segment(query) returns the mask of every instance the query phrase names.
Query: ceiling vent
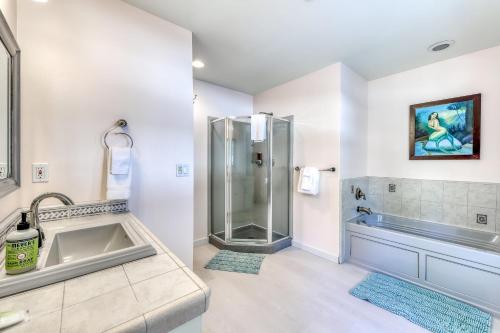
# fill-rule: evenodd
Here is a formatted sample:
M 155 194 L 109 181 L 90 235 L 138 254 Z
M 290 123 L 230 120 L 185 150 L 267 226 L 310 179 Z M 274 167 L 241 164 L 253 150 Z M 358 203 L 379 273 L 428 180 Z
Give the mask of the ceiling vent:
M 428 51 L 433 52 L 439 52 L 449 48 L 450 47 L 456 42 L 452 40 L 444 40 L 446 41 L 441 41 L 433 44 L 428 47 Z

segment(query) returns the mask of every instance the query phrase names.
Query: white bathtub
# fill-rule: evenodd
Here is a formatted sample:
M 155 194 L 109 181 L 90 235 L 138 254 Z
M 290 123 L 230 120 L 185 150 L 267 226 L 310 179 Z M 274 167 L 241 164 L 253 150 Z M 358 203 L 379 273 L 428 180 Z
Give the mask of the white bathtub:
M 373 214 L 371 215 L 363 215 L 349 221 L 351 223 L 362 224 L 371 227 L 381 228 L 420 236 L 444 241 L 480 249 L 500 253 L 500 236 L 494 233 L 479 231 L 442 224 L 422 221 L 381 214 Z
M 409 219 L 375 213 L 354 218 L 345 223 L 344 254 L 343 260 L 357 264 L 374 271 L 378 271 L 410 281 L 431 289 L 436 290 L 480 307 L 500 316 L 500 237 L 496 234 L 462 228 L 441 224 Z

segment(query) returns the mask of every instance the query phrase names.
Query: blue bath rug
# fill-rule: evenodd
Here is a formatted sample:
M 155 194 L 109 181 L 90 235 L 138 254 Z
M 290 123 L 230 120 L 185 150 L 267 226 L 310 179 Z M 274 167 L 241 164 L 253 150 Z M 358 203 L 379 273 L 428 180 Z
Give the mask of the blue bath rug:
M 236 252 L 225 250 L 221 250 L 216 256 L 211 259 L 205 267 L 209 269 L 216 270 L 235 272 L 255 274 L 259 273 L 262 262 L 266 255 L 261 254 L 247 253 Z
M 432 332 L 439 333 L 489 333 L 491 329 L 492 319 L 491 315 L 475 307 L 441 294 L 386 275 L 377 273 L 373 273 L 350 291 L 352 295 L 405 318 L 414 323 Z

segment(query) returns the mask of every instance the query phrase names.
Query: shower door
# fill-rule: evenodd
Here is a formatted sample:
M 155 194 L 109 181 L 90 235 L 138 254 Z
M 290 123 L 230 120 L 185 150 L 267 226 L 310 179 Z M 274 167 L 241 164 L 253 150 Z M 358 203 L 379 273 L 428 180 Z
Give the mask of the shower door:
M 251 132 L 250 117 L 224 118 L 209 121 L 209 180 L 210 184 L 209 201 L 210 234 L 227 243 L 258 244 L 269 244 L 291 236 L 291 186 L 292 182 L 291 151 L 292 134 L 291 120 L 267 116 L 266 139 L 261 142 L 251 141 Z
M 271 143 L 272 149 L 272 180 L 271 191 L 272 233 L 271 237 L 273 242 L 291 235 L 292 197 L 291 195 L 292 185 L 292 171 L 291 173 L 292 157 L 291 142 L 292 134 L 291 123 L 289 119 L 272 118 L 272 138 Z
M 221 119 L 211 120 L 209 130 L 209 141 L 210 151 L 208 164 L 209 174 L 210 189 L 208 193 L 209 197 L 208 214 L 210 222 L 209 225 L 210 229 L 210 233 L 214 235 L 222 240 L 226 240 L 228 234 L 226 228 L 228 224 L 226 208 L 228 199 L 226 195 L 227 189 L 226 156 L 227 158 L 226 147 L 227 140 L 226 137 L 227 119 Z
M 252 142 L 251 137 L 250 118 L 245 116 L 240 118 L 228 119 L 228 129 L 227 147 L 229 152 L 227 161 L 228 179 L 228 204 L 229 230 L 231 231 L 228 241 L 235 242 L 268 243 L 269 218 L 268 210 L 269 200 L 269 173 L 268 165 L 270 153 L 267 139 L 263 142 Z

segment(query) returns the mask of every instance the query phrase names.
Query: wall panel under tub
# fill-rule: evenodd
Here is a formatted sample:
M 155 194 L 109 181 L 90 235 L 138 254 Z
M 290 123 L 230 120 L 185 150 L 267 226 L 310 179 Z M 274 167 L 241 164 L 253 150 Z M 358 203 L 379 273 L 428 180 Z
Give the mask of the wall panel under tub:
M 500 308 L 500 270 L 476 265 L 472 262 L 460 262 L 456 259 L 429 255 L 425 255 L 425 281 L 433 285 L 441 286 L 450 291 L 457 293 L 488 303 L 492 307 Z
M 415 278 L 419 278 L 419 252 L 414 250 L 366 238 L 359 235 L 352 235 L 350 241 L 350 257 L 355 260 L 359 260 L 372 267 L 377 267 L 392 273 Z M 377 255 L 373 255 L 375 252 Z

